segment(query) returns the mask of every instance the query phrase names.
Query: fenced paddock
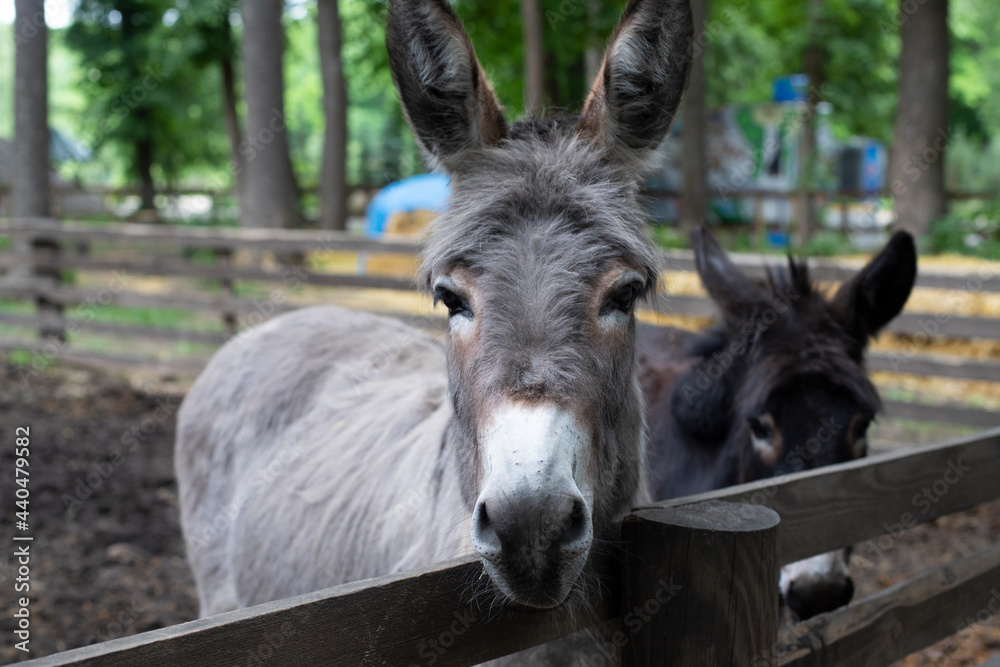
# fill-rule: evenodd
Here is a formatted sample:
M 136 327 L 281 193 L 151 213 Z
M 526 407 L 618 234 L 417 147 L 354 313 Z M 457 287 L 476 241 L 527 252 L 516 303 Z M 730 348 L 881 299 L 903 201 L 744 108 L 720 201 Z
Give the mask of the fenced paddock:
M 1000 497 L 1000 428 L 979 435 L 902 453 L 893 453 L 638 508 L 623 522 L 621 563 L 607 567 L 605 592 L 589 614 L 480 609 L 469 597 L 470 583 L 482 573 L 477 560 L 470 558 L 334 588 L 25 662 L 36 667 L 63 666 L 291 664 L 304 665 L 470 665 L 589 628 L 601 627 L 609 638 L 590 664 L 657 665 L 832 665 L 850 667 L 884 665 L 951 634 L 996 610 L 992 601 L 1000 584 L 1000 543 L 924 573 L 911 580 L 778 633 L 776 584 L 779 565 L 885 534 L 894 526 L 926 522 Z M 913 500 L 928 490 L 937 498 L 923 510 Z
M 624 566 L 609 565 L 604 593 L 590 615 L 482 609 L 468 595 L 482 567 L 471 558 L 349 585 L 57 654 L 27 663 L 38 665 L 161 665 L 303 664 L 470 665 L 587 628 L 610 630 L 609 642 L 590 664 L 653 665 L 881 665 L 952 634 L 990 607 L 992 590 L 1000 587 L 1000 544 L 939 567 L 851 605 L 778 632 L 776 584 L 778 565 L 886 534 L 895 525 L 923 523 L 1000 497 L 1000 429 L 954 441 L 639 508 L 623 523 Z M 0 287 L 0 297 L 21 309 L 0 313 L 0 323 L 25 335 L 0 339 L 0 349 L 32 350 L 37 356 L 105 363 L 143 364 L 196 372 L 210 352 L 245 325 L 307 303 L 324 301 L 326 292 L 410 294 L 414 288 L 412 277 L 365 274 L 365 256 L 413 256 L 411 243 L 373 241 L 322 232 L 222 229 L 18 220 L 0 223 L 0 235 L 30 239 L 34 251 L 28 257 L 0 251 L 0 265 L 28 271 Z M 902 352 L 869 355 L 869 368 L 933 376 L 1000 382 L 1000 363 Z M 894 331 L 931 337 L 1000 339 L 995 319 L 907 312 L 892 324 Z M 359 255 L 334 271 L 235 262 L 238 251 L 276 253 L 342 252 Z M 949 421 L 980 427 L 1000 424 L 995 412 L 968 407 L 889 402 L 889 415 Z M 921 272 L 917 285 L 962 293 L 1000 290 L 1000 276 Z M 181 326 L 113 321 L 98 316 L 112 307 L 191 312 Z M 712 313 L 708 300 L 675 294 L 658 294 L 661 310 L 699 315 Z M 838 282 L 857 270 L 840 262 L 812 261 L 814 278 Z M 662 262 L 667 270 L 693 270 L 690 253 L 665 251 Z M 181 342 L 196 350 L 187 358 L 158 359 L 152 350 Z M 761 276 L 762 257 L 739 255 L 733 259 L 751 275 Z M 122 354 L 120 340 L 153 341 L 146 354 Z M 87 334 L 112 340 L 111 348 L 96 351 L 79 344 Z M 420 325 L 441 330 L 444 319 L 400 313 Z M 927 488 L 935 497 L 925 510 L 914 499 Z
M 418 248 L 411 242 L 379 241 L 320 231 L 218 228 L 130 224 L 103 224 L 32 219 L 0 221 L 0 236 L 31 240 L 31 256 L 0 250 L 0 266 L 22 277 L 0 283 L 0 299 L 19 307 L 0 309 L 0 323 L 12 332 L 0 336 L 0 349 L 32 352 L 34 364 L 56 358 L 103 364 L 141 365 L 196 373 L 218 346 L 241 329 L 288 310 L 314 303 L 342 302 L 349 306 L 380 310 L 430 329 L 444 330 L 444 316 L 415 315 L 395 307 L 415 290 L 411 271 L 390 275 L 368 274 L 366 258 L 413 258 Z M 873 352 L 868 355 L 868 368 L 877 371 L 1000 383 L 1000 361 L 920 353 L 915 347 L 912 351 Z M 986 317 L 907 311 L 888 325 L 888 331 L 925 339 L 981 339 L 1000 341 L 1000 320 Z M 975 427 L 1000 426 L 999 412 L 959 404 L 933 405 L 889 399 L 886 412 L 891 417 L 910 420 L 948 422 Z M 916 286 L 944 290 L 957 300 L 974 293 L 1000 293 L 999 269 L 975 274 L 920 270 Z M 234 261 L 240 252 L 303 256 L 323 252 L 357 256 L 333 271 Z M 707 316 L 715 312 L 707 298 L 660 292 L 655 307 L 665 313 Z M 154 313 L 184 313 L 182 321 L 165 324 L 115 321 L 107 316 L 113 308 L 136 309 Z M 828 260 L 810 260 L 812 275 L 816 280 L 838 282 L 854 274 L 860 265 Z M 734 253 L 733 260 L 751 277 L 764 278 L 764 264 L 776 258 Z M 693 255 L 686 251 L 666 251 L 661 254 L 665 271 L 693 271 Z M 343 299 L 353 293 L 376 294 L 368 299 Z M 101 345 L 80 345 L 82 337 L 96 338 Z M 124 339 L 137 351 L 127 354 L 120 350 Z M 179 351 L 164 358 L 162 351 L 166 346 Z

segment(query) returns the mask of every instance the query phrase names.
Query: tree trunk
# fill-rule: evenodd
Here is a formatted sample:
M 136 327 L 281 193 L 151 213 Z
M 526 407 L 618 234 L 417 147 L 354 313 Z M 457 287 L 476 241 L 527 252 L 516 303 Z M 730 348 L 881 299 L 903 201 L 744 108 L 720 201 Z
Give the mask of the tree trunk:
M 544 89 L 544 55 L 542 16 L 539 0 L 521 0 L 521 11 L 525 76 L 524 102 L 525 114 L 529 116 L 539 115 L 543 107 Z
M 347 209 L 347 112 L 348 102 L 341 55 L 341 25 L 337 0 L 318 0 L 317 20 L 319 36 L 320 62 L 323 81 L 323 98 L 325 121 L 323 160 L 320 185 L 320 228 L 343 231 L 346 227 Z
M 219 63 L 222 80 L 224 114 L 227 133 L 230 141 L 231 167 L 234 177 L 234 185 L 240 202 L 243 198 L 246 164 L 240 149 L 243 136 L 237 109 L 237 99 L 235 89 L 235 69 L 233 59 L 228 48 L 223 56 L 219 59 Z M 233 41 L 227 15 L 222 22 L 224 37 L 231 45 Z
M 51 213 L 51 188 L 49 158 L 50 138 L 48 125 L 47 66 L 47 33 L 43 0 L 16 0 L 14 32 L 16 48 L 15 57 L 15 120 L 14 135 L 15 165 L 11 195 L 11 213 L 13 217 L 49 217 Z M 61 272 L 57 269 L 23 266 L 11 270 L 4 281 L 10 284 L 26 282 L 36 287 L 51 288 L 58 286 Z M 58 256 L 59 244 L 55 239 L 14 240 L 13 249 L 18 254 L 53 260 Z M 62 316 L 62 306 L 38 295 L 35 300 L 37 314 L 42 318 L 56 319 Z M 38 331 L 43 338 L 66 339 L 62 325 L 52 328 L 43 325 Z
M 295 227 L 301 225 L 302 220 L 299 208 L 298 191 L 290 160 L 284 104 L 284 87 L 282 65 L 284 34 L 281 21 L 283 0 L 242 0 L 244 31 L 242 44 L 245 93 L 247 104 L 247 144 L 244 148 L 246 163 L 245 191 L 240 205 L 242 225 L 249 227 Z
M 892 155 L 891 190 L 895 198 L 896 228 L 907 230 L 919 237 L 928 234 L 930 223 L 944 216 L 947 210 L 944 163 L 946 149 L 951 138 L 948 122 L 949 51 L 948 0 L 927 0 L 914 11 L 905 0 L 900 1 L 900 10 L 902 47 L 900 57 L 899 98 Z
M 823 0 L 809 0 L 807 17 L 809 36 L 809 41 L 804 54 L 804 73 L 808 79 L 808 89 L 799 145 L 799 194 L 797 198 L 795 216 L 798 223 L 799 244 L 804 246 L 811 238 L 817 226 L 813 192 L 817 185 L 816 178 L 817 166 L 816 145 L 816 112 L 820 99 L 820 92 L 825 82 L 825 67 L 826 53 L 822 38 Z
M 684 100 L 682 125 L 683 179 L 680 224 L 681 230 L 687 233 L 705 223 L 708 207 L 706 142 L 705 137 L 706 105 L 706 78 L 704 64 L 704 41 L 703 36 L 709 0 L 691 0 L 692 18 L 695 34 L 695 44 L 688 84 Z
M 11 212 L 14 217 L 49 217 L 51 204 L 49 154 L 50 137 L 47 121 L 48 102 L 47 91 L 47 36 L 43 0 L 16 0 L 16 16 L 14 30 L 16 46 L 15 63 L 15 120 L 14 137 L 16 158 L 11 196 Z
M 151 137 L 145 136 L 137 140 L 135 146 L 136 155 L 135 160 L 136 169 L 140 180 L 140 190 L 141 202 L 140 209 L 151 211 L 155 210 L 155 184 L 152 176 L 153 156 L 153 143 Z M 141 110 L 136 112 L 139 119 Z M 142 112 L 141 116 L 148 115 Z

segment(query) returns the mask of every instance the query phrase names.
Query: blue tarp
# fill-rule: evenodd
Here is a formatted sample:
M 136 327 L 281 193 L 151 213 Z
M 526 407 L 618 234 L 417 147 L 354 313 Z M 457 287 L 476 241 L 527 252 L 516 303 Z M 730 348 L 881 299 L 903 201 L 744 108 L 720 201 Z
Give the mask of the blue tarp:
M 393 183 L 380 190 L 371 201 L 367 209 L 366 235 L 370 237 L 380 237 L 384 235 L 389 218 L 396 213 L 418 210 L 440 211 L 450 195 L 449 179 L 445 176 L 434 174 L 422 174 Z

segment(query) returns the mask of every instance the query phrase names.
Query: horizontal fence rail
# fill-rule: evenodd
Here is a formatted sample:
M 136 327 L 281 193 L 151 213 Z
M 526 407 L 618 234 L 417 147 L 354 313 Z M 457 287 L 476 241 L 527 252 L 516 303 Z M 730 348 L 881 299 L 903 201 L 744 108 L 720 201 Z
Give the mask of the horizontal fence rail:
M 296 308 L 322 304 L 266 300 L 234 295 L 234 283 L 287 284 L 291 276 L 297 284 L 336 288 L 411 291 L 418 288 L 414 278 L 364 274 L 364 262 L 360 262 L 353 273 L 330 273 L 297 267 L 263 268 L 233 265 L 228 259 L 236 249 L 282 253 L 333 251 L 358 254 L 362 257 L 393 255 L 413 258 L 419 246 L 410 241 L 373 240 L 334 232 L 303 230 L 190 227 L 127 223 L 98 224 L 46 219 L 13 219 L 0 222 L 0 235 L 31 239 L 36 245 L 35 253 L 24 255 L 0 251 L 0 270 L 28 267 L 33 274 L 24 280 L 8 280 L 0 285 L 0 298 L 35 301 L 37 314 L 0 313 L 0 323 L 36 330 L 49 337 L 64 338 L 69 331 L 217 347 L 245 326 Z M 1000 383 L 1000 362 L 904 352 L 871 352 L 867 364 L 873 370 Z M 215 315 L 222 321 L 222 332 L 95 321 L 66 310 L 97 303 L 131 308 L 172 309 Z M 944 337 L 1000 340 L 1000 319 L 927 313 L 903 313 L 887 326 L 887 331 L 926 339 Z M 112 290 L 71 286 L 60 280 L 63 271 L 101 272 L 218 281 L 219 290 L 213 293 L 196 286 L 157 294 L 125 288 Z M 930 406 L 888 400 L 886 413 L 897 418 L 988 426 L 1000 424 L 999 412 L 955 405 Z M 1000 266 L 964 274 L 941 271 L 920 271 L 917 285 L 963 292 L 1000 292 Z M 204 363 L 205 352 L 195 352 L 196 357 L 163 361 L 133 356 L 89 352 L 61 342 L 58 356 L 85 362 L 151 366 L 188 372 Z M 715 305 L 705 297 L 660 292 L 652 305 L 658 312 L 709 317 L 717 315 Z M 860 261 L 812 259 L 810 273 L 816 280 L 839 281 L 851 277 L 863 265 Z M 751 278 L 766 278 L 766 266 L 782 262 L 778 257 L 755 254 L 732 254 L 733 261 Z M 671 250 L 662 252 L 662 267 L 670 272 L 695 270 L 691 251 Z M 140 255 L 119 251 L 115 257 L 95 257 L 78 249 L 97 242 L 136 246 Z M 447 325 L 444 316 L 418 316 L 393 312 L 389 306 L 385 313 L 424 328 L 443 331 Z M 20 349 L 43 354 L 52 344 L 0 338 L 0 349 Z M 214 252 L 215 261 L 208 263 L 181 258 L 181 250 L 200 248 Z M 176 256 L 143 253 L 143 248 L 169 248 Z
M 786 564 L 886 534 L 888 524 L 904 521 L 916 525 L 996 499 L 1000 492 L 1000 427 L 976 435 L 909 450 L 876 455 L 837 465 L 776 477 L 696 495 L 654 503 L 649 507 L 670 507 L 712 500 L 720 500 L 766 506 L 776 511 L 782 519 L 779 529 L 779 551 L 781 564 Z M 935 490 L 935 485 L 942 491 L 930 499 L 920 497 L 925 489 Z
M 611 598 L 590 616 L 566 614 L 562 609 L 544 612 L 479 609 L 467 596 L 474 580 L 482 574 L 482 563 L 471 557 L 418 570 L 362 581 L 73 650 L 22 663 L 34 667 L 85 665 L 89 667 L 160 667 L 164 665 L 199 667 L 246 665 L 249 655 L 264 654 L 275 664 L 334 666 L 427 664 L 428 655 L 441 667 L 469 665 L 524 649 L 615 618 L 617 611 Z M 449 632 L 456 642 L 441 653 L 440 635 Z
M 938 567 L 848 606 L 810 619 L 791 631 L 795 638 L 789 643 L 779 643 L 775 653 L 780 655 L 778 665 L 793 667 L 818 667 L 822 665 L 842 665 L 854 667 L 881 667 L 953 634 L 968 625 L 968 617 L 977 618 L 980 609 L 986 609 L 1000 584 L 1000 543 L 972 555 Z
M 1000 497 L 1000 428 L 978 436 L 834 466 L 638 508 L 623 524 L 624 566 L 606 571 L 605 594 L 587 614 L 502 608 L 489 611 L 471 600 L 472 582 L 483 574 L 479 561 L 470 557 L 409 572 L 358 582 L 70 651 L 23 663 L 35 667 L 82 665 L 93 667 L 244 664 L 255 651 L 264 651 L 279 664 L 322 665 L 428 664 L 462 666 L 501 656 L 589 628 L 603 636 L 622 637 L 624 665 L 704 664 L 705 654 L 730 656 L 717 664 L 833 665 L 843 667 L 883 665 L 955 632 L 985 605 L 1000 582 L 1000 544 L 934 569 L 870 597 L 792 627 L 782 640 L 777 632 L 776 566 L 931 520 Z M 651 584 L 666 580 L 682 592 L 632 635 L 625 615 L 637 599 L 649 601 Z M 916 500 L 925 488 L 936 495 L 936 502 Z M 439 650 L 447 634 L 448 650 Z

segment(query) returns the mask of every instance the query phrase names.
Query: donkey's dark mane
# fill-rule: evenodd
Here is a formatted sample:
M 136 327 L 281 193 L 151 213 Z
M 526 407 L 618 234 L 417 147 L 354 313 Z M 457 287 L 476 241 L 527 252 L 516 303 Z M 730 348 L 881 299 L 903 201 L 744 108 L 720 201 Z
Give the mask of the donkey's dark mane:
M 819 381 L 835 386 L 848 393 L 862 408 L 874 415 L 881 409 L 880 399 L 862 364 L 863 347 L 840 323 L 824 294 L 811 282 L 806 262 L 789 257 L 788 266 L 769 268 L 767 282 L 760 286 L 765 297 L 743 323 L 714 326 L 693 337 L 688 344 L 687 355 L 707 360 L 725 351 L 747 321 L 758 319 L 763 311 L 783 302 L 791 305 L 781 313 L 776 310 L 777 320 L 753 340 L 741 366 L 745 373 L 737 403 L 752 414 L 762 409 L 769 396 L 798 382 Z

